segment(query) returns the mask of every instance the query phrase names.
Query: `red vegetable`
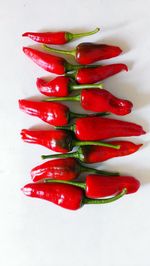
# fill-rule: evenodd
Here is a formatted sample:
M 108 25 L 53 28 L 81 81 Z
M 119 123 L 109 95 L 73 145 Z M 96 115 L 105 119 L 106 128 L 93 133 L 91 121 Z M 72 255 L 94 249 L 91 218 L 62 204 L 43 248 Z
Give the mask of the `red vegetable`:
M 85 117 L 88 115 L 84 114 L 79 114 L 71 112 L 68 107 L 60 103 L 37 102 L 26 100 L 19 100 L 19 108 L 25 112 L 26 113 L 30 115 L 38 117 L 45 122 L 51 125 L 56 126 L 63 126 L 68 124 L 71 119 L 79 117 Z M 98 113 L 97 115 L 101 116 L 103 115 L 107 115 L 107 113 Z M 89 117 L 92 116 L 94 115 L 89 115 Z
M 127 65 L 123 64 L 109 64 L 111 65 L 99 66 L 95 67 L 91 66 L 91 68 L 84 69 L 84 68 L 79 69 L 73 72 L 74 73 L 67 74 L 68 77 L 72 77 L 73 78 L 80 84 L 88 84 L 95 83 L 99 81 L 101 81 L 118 73 L 122 71 L 123 70 L 128 71 L 128 69 Z
M 56 159 L 49 161 L 46 162 L 33 168 L 31 171 L 31 175 L 32 179 L 34 182 L 38 181 L 42 179 L 48 179 L 50 178 L 62 180 L 71 180 L 76 178 L 83 172 L 88 172 L 100 174 L 105 175 L 119 175 L 118 173 L 110 172 L 105 171 L 87 167 L 80 164 L 79 161 L 74 158 L 68 158 L 64 159 Z
M 42 46 L 47 50 L 51 52 L 54 52 L 59 54 L 63 54 L 70 55 L 74 56 L 76 61 L 80 64 L 82 64 L 84 65 L 93 63 L 97 61 L 107 59 L 118 56 L 119 55 L 123 52 L 122 51 L 119 47 L 110 45 L 102 44 L 98 44 L 92 43 L 86 42 L 88 43 L 81 43 L 75 48 L 77 49 L 69 50 L 61 50 L 54 48 L 49 47 L 45 45 Z
M 44 199 L 54 203 L 61 207 L 72 210 L 75 210 L 81 207 L 82 203 L 83 195 L 83 191 L 82 189 L 75 186 L 70 185 L 66 184 L 60 184 L 50 183 L 52 184 L 44 183 L 30 183 L 32 184 L 28 184 L 22 188 L 22 190 L 26 196 L 27 196 Z
M 79 85 L 71 81 L 72 80 L 68 77 L 60 76 L 52 80 L 51 80 L 48 82 L 40 78 L 38 78 L 36 84 L 39 91 L 43 94 L 50 97 L 52 96 L 61 97 L 68 96 L 72 91 L 76 90 L 94 88 L 98 88 L 102 89 L 103 87 L 104 86 L 100 83 L 96 84 L 89 84 Z
M 106 90 L 92 89 L 88 89 L 90 90 L 82 90 L 81 95 L 72 96 L 68 97 L 62 97 L 56 98 L 58 97 L 52 98 L 47 98 L 46 101 L 60 101 L 58 100 L 65 101 L 80 101 L 82 107 L 86 110 L 88 110 L 96 112 L 109 112 L 113 113 L 117 115 L 125 115 L 131 112 L 131 111 L 133 104 L 129 101 L 122 99 L 120 99 L 116 97 Z
M 95 174 L 86 176 L 86 196 L 90 198 L 97 198 L 110 196 L 116 194 L 120 192 L 125 188 L 127 189 L 127 194 L 134 193 L 138 190 L 140 186 L 140 182 L 136 179 L 134 177 L 128 176 L 106 176 L 94 175 Z
M 72 185 L 59 183 L 30 183 L 32 184 L 28 184 L 22 188 L 23 193 L 27 196 L 37 198 L 43 199 L 54 203 L 55 204 L 61 207 L 71 210 L 76 210 L 80 208 L 83 204 L 102 204 L 112 202 L 120 198 L 126 193 L 126 189 L 125 189 L 119 194 L 114 197 L 105 199 L 96 199 L 98 200 L 89 199 L 85 197 L 82 189 L 78 187 Z
M 33 49 L 34 48 L 24 47 L 23 48 L 23 52 L 34 62 L 42 68 L 47 71 L 53 73 L 60 75 L 65 74 L 66 72 L 75 70 L 85 66 L 80 65 L 73 65 L 69 63 L 63 58 L 49 54 L 41 52 L 41 51 Z M 84 67 L 88 68 L 87 67 L 87 66 Z
M 128 122 L 114 119 L 101 117 L 87 117 L 83 118 L 78 118 L 73 125 L 61 127 L 57 127 L 57 129 L 67 129 L 72 130 L 75 134 L 76 138 L 80 140 L 99 140 L 117 137 L 139 136 L 146 133 L 141 126 L 131 122 Z
M 101 29 L 97 28 L 94 30 L 89 32 L 81 33 L 74 34 L 66 31 L 58 32 L 39 32 L 41 33 L 33 32 L 26 32 L 21 36 L 26 37 L 28 37 L 32 39 L 32 40 L 40 43 L 51 44 L 64 44 L 69 42 L 74 39 L 82 37 L 91 35 L 96 33 Z
M 85 193 L 86 197 L 94 199 L 97 198 L 106 197 L 114 195 L 121 192 L 124 189 L 126 189 L 126 194 L 134 193 L 138 190 L 140 186 L 140 182 L 136 179 L 134 177 L 128 176 L 115 176 L 109 177 L 111 176 L 105 176 L 92 174 L 87 176 L 86 177 L 86 182 L 84 183 L 73 181 L 54 180 L 52 179 L 45 180 L 45 182 L 52 183 L 60 183 L 73 185 L 81 188 L 85 190 Z
M 119 145 L 120 147 L 120 149 L 113 149 L 109 147 L 103 147 L 91 145 L 92 146 L 84 146 L 79 148 L 76 152 L 64 154 L 48 155 L 42 155 L 42 159 L 46 159 L 51 158 L 49 159 L 56 158 L 76 158 L 85 163 L 95 163 L 102 162 L 111 158 L 123 156 L 131 154 L 137 151 L 142 145 L 143 144 L 135 144 L 131 142 L 127 141 L 113 141 L 109 142 L 106 142 L 113 145 Z
M 91 145 L 97 145 L 111 147 L 115 149 L 117 149 L 120 147 L 116 145 L 116 146 L 102 142 L 92 142 L 94 141 L 81 142 L 74 139 L 70 133 L 63 130 L 41 130 L 37 131 L 33 130 L 29 130 L 23 129 L 21 132 L 21 136 L 24 141 L 30 143 L 38 144 L 43 146 L 54 151 L 63 153 L 68 152 L 72 150 L 74 146 Z

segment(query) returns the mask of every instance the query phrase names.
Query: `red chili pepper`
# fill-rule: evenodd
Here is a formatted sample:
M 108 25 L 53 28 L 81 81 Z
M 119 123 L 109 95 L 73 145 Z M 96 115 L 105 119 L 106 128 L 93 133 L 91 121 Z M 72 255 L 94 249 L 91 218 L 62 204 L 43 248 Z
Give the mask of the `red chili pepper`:
M 139 136 L 146 133 L 140 125 L 130 122 L 113 119 L 109 118 L 99 117 L 86 117 L 84 118 L 80 118 L 76 119 L 75 123 L 71 125 L 61 127 L 57 127 L 57 129 L 63 129 L 72 130 L 75 134 L 76 138 L 80 140 L 99 140 L 117 137 Z
M 39 66 L 45 70 L 52 73 L 60 75 L 65 74 L 66 72 L 75 70 L 80 68 L 85 67 L 87 68 L 87 66 L 77 65 L 73 65 L 69 63 L 63 58 L 49 54 L 36 50 L 32 48 L 27 47 L 23 47 L 23 52 L 34 62 Z
M 80 64 L 87 65 L 85 64 L 90 64 L 100 60 L 103 60 L 118 56 L 119 55 L 123 52 L 122 51 L 119 47 L 110 45 L 102 44 L 98 44 L 92 43 L 86 42 L 88 43 L 81 43 L 75 48 L 77 49 L 69 50 L 62 50 L 46 46 L 47 45 L 43 45 L 44 49 L 50 51 L 50 52 L 54 52 L 60 54 L 70 55 L 74 56 L 76 61 Z
M 86 117 L 87 115 L 85 114 L 79 114 L 71 112 L 68 107 L 60 103 L 37 102 L 26 100 L 19 100 L 19 108 L 25 112 L 26 113 L 30 115 L 38 117 L 45 122 L 51 125 L 56 126 L 62 126 L 67 125 L 70 120 L 74 118 L 81 117 Z M 96 115 L 107 115 L 107 113 L 100 113 Z M 92 116 L 93 115 L 88 115 L 90 116 Z
M 60 101 L 58 100 L 65 101 L 80 101 L 82 107 L 86 110 L 97 112 L 109 112 L 113 113 L 117 115 L 125 115 L 131 112 L 133 105 L 130 101 L 122 99 L 116 97 L 106 90 L 94 89 L 91 89 L 87 90 L 82 90 L 81 94 L 79 95 L 67 97 L 58 97 L 60 98 L 55 97 L 47 98 L 46 101 Z
M 36 182 L 42 179 L 50 179 L 50 178 L 62 180 L 71 180 L 76 178 L 83 172 L 88 172 L 95 173 L 103 175 L 111 175 L 109 176 L 115 175 L 119 175 L 119 173 L 105 171 L 87 167 L 83 165 L 77 160 L 74 158 L 67 158 L 65 159 L 56 159 L 49 161 L 46 162 L 33 168 L 31 171 L 31 176 L 33 181 Z
M 95 174 L 86 176 L 86 196 L 90 198 L 97 198 L 110 196 L 120 192 L 125 188 L 127 189 L 127 194 L 134 193 L 138 190 L 140 186 L 140 182 L 136 179 L 134 177 L 128 176 L 115 176 L 109 177 L 111 176 L 106 176 L 94 175 Z
M 98 142 L 88 141 L 84 142 L 75 140 L 70 133 L 63 130 L 39 130 L 41 131 L 33 130 L 29 130 L 23 129 L 21 132 L 21 136 L 24 141 L 30 143 L 38 144 L 43 146 L 54 151 L 63 153 L 68 152 L 72 150 L 74 146 L 93 145 L 98 145 L 102 146 L 111 147 L 115 149 L 119 149 L 119 146 L 117 145 L 113 145 L 102 142 Z
M 52 183 L 30 183 L 32 184 L 28 184 L 22 188 L 23 193 L 27 196 L 37 198 L 43 199 L 54 203 L 55 204 L 61 207 L 71 210 L 75 210 L 79 209 L 82 205 L 87 204 L 102 204 L 112 202 L 120 198 L 124 195 L 126 194 L 126 189 L 123 189 L 122 192 L 114 197 L 105 199 L 90 199 L 85 197 L 84 195 L 84 191 L 80 188 L 72 185 L 66 184 L 56 183 L 58 184 Z
M 35 32 L 26 32 L 21 36 L 26 37 L 28 37 L 32 39 L 32 40 L 40 43 L 51 44 L 58 44 L 58 45 L 67 43 L 75 39 L 86 36 L 92 35 L 96 33 L 101 29 L 97 28 L 94 30 L 89 32 L 81 33 L 74 34 L 66 31 L 58 32 L 43 32 L 39 33 Z
M 102 89 L 103 87 L 104 86 L 100 83 L 94 84 L 87 84 L 79 85 L 71 81 L 72 80 L 68 77 L 60 76 L 52 80 L 51 80 L 48 82 L 40 78 L 38 78 L 36 83 L 37 87 L 40 92 L 41 93 L 47 96 L 52 97 L 50 96 L 63 97 L 68 96 L 71 92 L 75 90 L 97 88 Z
M 95 83 L 101 81 L 118 73 L 122 71 L 123 70 L 128 71 L 128 69 L 127 65 L 123 64 L 112 64 L 110 65 L 100 66 L 88 68 L 86 69 L 82 68 L 77 70 L 72 73 L 65 75 L 72 78 L 73 78 L 80 84 L 86 84 Z
M 93 163 L 103 162 L 104 161 L 112 158 L 124 156 L 131 154 L 137 151 L 142 145 L 143 144 L 135 144 L 131 142 L 127 141 L 113 141 L 109 142 L 106 142 L 113 145 L 119 145 L 120 147 L 120 149 L 113 149 L 109 147 L 103 147 L 91 145 L 92 146 L 85 146 L 81 147 L 75 152 L 65 154 L 47 155 L 42 155 L 42 159 L 62 158 L 74 158 L 78 159 L 83 162 L 88 164 Z
M 58 183 L 69 184 L 74 186 L 79 187 L 85 190 L 85 193 L 86 197 L 94 199 L 97 198 L 106 197 L 114 195 L 121 192 L 124 189 L 126 189 L 126 194 L 129 194 L 134 193 L 138 190 L 140 186 L 140 182 L 136 179 L 134 177 L 128 176 L 115 176 L 109 177 L 111 176 L 105 176 L 92 174 L 87 176 L 86 177 L 86 181 L 85 183 L 81 182 L 71 181 L 58 180 L 50 179 L 44 180 L 44 182 L 53 183 Z

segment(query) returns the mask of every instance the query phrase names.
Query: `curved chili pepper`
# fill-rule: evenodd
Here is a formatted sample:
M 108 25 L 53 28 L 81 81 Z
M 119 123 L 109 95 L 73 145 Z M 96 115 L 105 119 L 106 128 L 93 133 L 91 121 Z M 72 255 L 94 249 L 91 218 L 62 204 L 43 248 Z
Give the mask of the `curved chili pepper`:
M 122 188 L 126 188 L 127 190 L 126 194 L 134 193 L 138 190 L 140 186 L 140 182 L 138 180 L 131 176 L 115 176 L 109 177 L 111 176 L 106 176 L 94 175 L 95 174 L 86 176 L 86 196 L 90 198 L 97 198 L 110 196 L 120 192 L 124 189 Z
M 79 85 L 71 81 L 70 77 L 60 76 L 52 80 L 51 80 L 48 82 L 40 78 L 37 79 L 36 83 L 37 87 L 40 92 L 41 93 L 47 96 L 52 97 L 50 96 L 63 97 L 68 96 L 71 92 L 75 90 L 86 89 L 97 88 L 102 89 L 103 87 L 102 83 L 90 84 Z
M 54 97 L 48 98 L 44 101 L 60 101 L 58 100 L 65 101 L 80 101 L 82 107 L 86 110 L 97 112 L 110 112 L 117 115 L 122 115 L 122 116 L 130 113 L 133 106 L 133 105 L 130 101 L 122 99 L 116 97 L 106 90 L 105 89 L 101 90 L 97 89 L 91 89 L 87 90 L 83 89 L 81 93 L 81 94 L 75 96 L 65 97 L 58 97 L 60 98 Z
M 38 117 L 45 122 L 51 125 L 56 126 L 62 126 L 67 125 L 70 120 L 74 118 L 81 117 L 87 117 L 87 115 L 85 114 L 79 114 L 71 112 L 68 107 L 60 103 L 56 103 L 50 102 L 52 103 L 30 101 L 28 100 L 19 100 L 19 108 L 25 112 L 26 113 L 30 115 Z M 100 113 L 96 115 L 106 115 L 109 113 Z M 88 116 L 92 116 L 94 115 L 90 115 Z
M 85 163 L 89 163 L 87 164 L 102 162 L 112 158 L 124 156 L 131 154 L 137 151 L 143 145 L 141 144 L 135 144 L 131 142 L 127 141 L 113 141 L 109 142 L 106 142 L 113 145 L 119 145 L 120 147 L 120 149 L 113 149 L 109 147 L 103 147 L 91 145 L 92 146 L 85 146 L 81 147 L 75 152 L 65 154 L 47 155 L 41 155 L 42 159 L 62 158 L 76 158 Z
M 73 40 L 81 37 L 88 36 L 92 35 L 96 33 L 101 29 L 97 28 L 94 30 L 89 32 L 81 33 L 74 34 L 66 31 L 54 32 L 39 32 L 41 33 L 33 32 L 26 32 L 21 36 L 26 37 L 28 37 L 32 39 L 32 40 L 40 43 L 51 44 L 56 44 L 58 45 L 67 43 Z
M 46 50 L 60 54 L 72 55 L 79 64 L 83 64 L 84 65 L 93 63 L 100 60 L 103 60 L 118 56 L 119 55 L 123 52 L 122 51 L 119 47 L 110 45 L 102 44 L 91 43 L 87 42 L 88 43 L 80 43 L 75 49 L 71 50 L 62 50 L 46 46 L 47 45 L 43 45 L 43 48 Z
M 60 75 L 64 74 L 69 71 L 72 71 L 78 69 L 82 67 L 86 67 L 87 69 L 87 66 L 77 65 L 73 65 L 69 63 L 63 58 L 49 54 L 41 52 L 41 51 L 33 49 L 34 48 L 24 47 L 23 48 L 23 52 L 34 62 L 39 66 L 45 70 L 52 73 Z
M 71 125 L 62 127 L 57 127 L 57 129 L 63 129 L 72 130 L 75 134 L 76 138 L 80 140 L 99 140 L 117 137 L 139 136 L 146 133 L 140 125 L 130 122 L 113 119 L 109 118 L 99 117 L 87 117 L 83 118 L 80 118 L 76 119 L 75 123 Z
M 128 69 L 127 65 L 123 64 L 111 64 L 109 65 L 93 67 L 85 69 L 83 68 L 77 70 L 72 73 L 68 74 L 65 75 L 72 78 L 73 78 L 80 84 L 88 84 L 95 83 L 101 81 L 118 73 L 122 71 L 123 70 L 128 71 Z
M 58 180 L 50 179 L 44 180 L 44 182 L 49 183 L 58 183 L 69 184 L 74 186 L 79 187 L 85 190 L 85 193 L 86 197 L 94 199 L 97 198 L 106 197 L 114 195 L 121 192 L 124 189 L 126 189 L 126 194 L 136 193 L 140 186 L 140 182 L 138 180 L 131 176 L 115 176 L 109 177 L 111 176 L 105 176 L 92 174 L 87 176 L 86 175 L 86 179 L 85 183 L 81 182 L 72 181 Z
M 76 178 L 83 172 L 88 172 L 95 173 L 103 175 L 111 175 L 109 176 L 115 175 L 119 175 L 119 173 L 114 172 L 110 172 L 102 170 L 99 170 L 92 168 L 87 167 L 81 164 L 77 159 L 73 158 L 69 158 L 63 159 L 56 159 L 49 161 L 46 162 L 33 168 L 31 171 L 31 175 L 33 182 L 36 182 L 42 179 L 48 179 L 53 178 L 51 179 L 67 180 L 71 180 Z
M 21 136 L 24 141 L 30 143 L 38 144 L 43 146 L 54 151 L 63 153 L 68 152 L 72 150 L 74 146 L 93 145 L 98 145 L 102 146 L 111 147 L 115 149 L 119 149 L 119 146 L 117 145 L 113 145 L 102 142 L 98 142 L 88 141 L 84 142 L 75 140 L 70 133 L 63 130 L 38 130 L 40 131 L 33 130 L 29 130 L 23 129 L 21 132 Z
M 27 196 L 37 198 L 43 199 L 51 202 L 61 207 L 71 210 L 75 210 L 79 209 L 82 205 L 87 204 L 103 204 L 112 202 L 120 198 L 124 195 L 126 194 L 126 189 L 123 189 L 122 192 L 115 196 L 111 198 L 103 199 L 90 199 L 84 196 L 84 190 L 80 188 L 72 185 L 59 183 L 33 183 L 25 185 L 22 189 L 23 193 Z

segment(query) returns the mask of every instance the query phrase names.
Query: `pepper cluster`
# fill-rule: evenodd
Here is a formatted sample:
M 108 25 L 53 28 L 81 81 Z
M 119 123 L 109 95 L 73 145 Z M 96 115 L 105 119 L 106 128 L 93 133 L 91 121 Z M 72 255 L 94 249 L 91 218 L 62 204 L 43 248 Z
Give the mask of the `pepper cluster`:
M 130 113 L 133 105 L 130 101 L 118 98 L 105 89 L 103 84 L 99 82 L 124 70 L 128 72 L 128 68 L 125 64 L 95 65 L 88 65 L 97 61 L 118 56 L 123 51 L 118 47 L 104 44 L 84 43 L 79 44 L 74 50 L 63 50 L 55 49 L 46 45 L 47 44 L 57 45 L 64 44 L 76 38 L 92 35 L 100 30 L 97 27 L 94 31 L 75 34 L 68 32 L 51 32 L 41 33 L 27 32 L 23 34 L 35 41 L 43 44 L 42 48 L 49 52 L 70 55 L 74 57 L 78 65 L 73 65 L 61 57 L 25 46 L 22 51 L 34 62 L 45 70 L 52 73 L 65 76 L 59 76 L 48 82 L 38 77 L 36 84 L 39 92 L 49 97 L 40 102 L 31 101 L 23 99 L 19 101 L 19 107 L 26 113 L 39 118 L 45 122 L 56 127 L 52 130 L 32 130 L 22 129 L 21 136 L 25 142 L 38 144 L 56 152 L 60 152 L 60 154 L 46 155 L 42 155 L 42 159 L 53 159 L 35 167 L 31 171 L 31 176 L 33 183 L 25 185 L 22 189 L 25 195 L 32 197 L 41 198 L 52 202 L 64 208 L 75 210 L 86 204 L 102 204 L 111 202 L 116 200 L 124 195 L 136 192 L 140 186 L 140 182 L 132 176 L 122 176 L 117 172 L 111 172 L 88 167 L 84 164 L 90 164 L 104 161 L 116 157 L 128 155 L 137 151 L 142 145 L 127 141 L 119 140 L 103 141 L 112 138 L 120 137 L 139 136 L 146 133 L 141 126 L 133 123 L 105 117 L 111 113 L 117 115 L 123 116 Z M 69 110 L 68 106 L 54 101 L 79 101 L 83 109 L 97 113 L 89 115 L 76 113 Z M 86 176 L 85 182 L 73 181 L 83 172 L 90 173 Z M 70 153 L 75 146 L 79 148 L 75 151 Z M 71 94 L 77 90 L 81 91 L 77 94 Z M 74 119 L 74 124 L 69 122 Z

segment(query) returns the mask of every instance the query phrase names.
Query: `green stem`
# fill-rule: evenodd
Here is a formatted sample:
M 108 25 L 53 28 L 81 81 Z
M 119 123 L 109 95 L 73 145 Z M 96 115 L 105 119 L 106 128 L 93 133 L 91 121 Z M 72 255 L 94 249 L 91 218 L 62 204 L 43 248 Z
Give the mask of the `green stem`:
M 74 34 L 71 33 L 72 37 L 72 39 L 83 37 L 85 36 L 89 36 L 94 34 L 98 32 L 99 30 L 100 32 L 100 28 L 97 27 L 97 28 L 92 31 L 82 33 L 78 33 Z
M 60 54 L 64 54 L 69 55 L 76 56 L 76 49 L 70 50 L 71 51 L 67 50 L 62 50 L 50 47 L 44 44 L 41 46 L 45 49 L 43 50 L 46 50 L 50 52 L 54 52 Z
M 73 146 L 81 146 L 94 145 L 107 147 L 117 149 L 121 148 L 120 147 L 120 145 L 113 145 L 109 143 L 106 143 L 98 141 L 81 141 L 73 140 L 72 143 Z
M 77 118 L 87 117 L 87 114 L 83 114 L 75 113 L 70 111 L 69 114 L 70 119 Z
M 102 83 L 99 83 L 95 84 L 84 84 L 80 85 L 76 84 L 71 84 L 70 83 L 69 88 L 72 92 L 72 90 L 87 89 L 96 88 L 103 89 L 104 85 Z
M 121 193 L 120 193 L 115 196 L 110 198 L 100 199 L 92 199 L 85 197 L 83 199 L 82 203 L 85 204 L 104 204 L 108 203 L 113 202 L 124 196 L 127 192 L 127 190 L 128 189 L 124 188 Z
M 121 175 L 117 172 L 112 172 L 108 171 L 100 170 L 93 168 L 87 167 L 80 164 L 80 167 L 81 171 L 86 172 L 88 172 L 102 175 L 109 176 L 119 176 Z
M 85 190 L 86 188 L 86 184 L 81 182 L 69 181 L 63 180 L 49 179 L 45 179 L 44 182 L 47 183 L 60 183 L 67 184 L 79 187 Z
M 58 154 L 54 154 L 46 155 L 41 155 L 42 160 L 43 159 L 47 159 L 60 158 L 78 158 L 79 156 L 78 152 L 71 152 L 73 153 L 60 154 L 62 153 Z
M 76 65 L 70 64 L 70 63 L 66 61 L 64 65 L 65 67 L 65 72 L 75 72 L 75 74 L 77 70 L 83 68 L 94 68 L 99 66 L 101 65 Z
M 54 128 L 59 129 L 66 130 L 70 130 L 74 132 L 75 128 L 75 125 L 73 124 L 71 125 L 61 126 L 57 126 Z M 72 118 L 72 117 L 71 116 L 71 118 Z
M 70 111 L 70 119 L 78 118 L 87 117 L 104 116 L 110 115 L 110 113 L 108 112 L 104 112 L 93 114 L 81 114 L 75 113 Z M 59 129 L 59 126 L 58 127 Z
M 77 71 L 74 71 L 70 73 L 67 73 L 66 72 L 65 77 L 68 77 L 72 79 L 76 79 L 76 77 Z
M 80 94 L 75 96 L 61 97 L 53 97 L 45 98 L 44 101 L 80 101 L 81 99 L 81 98 Z

